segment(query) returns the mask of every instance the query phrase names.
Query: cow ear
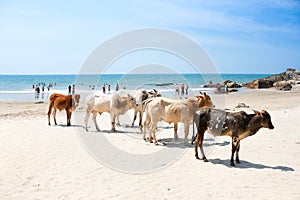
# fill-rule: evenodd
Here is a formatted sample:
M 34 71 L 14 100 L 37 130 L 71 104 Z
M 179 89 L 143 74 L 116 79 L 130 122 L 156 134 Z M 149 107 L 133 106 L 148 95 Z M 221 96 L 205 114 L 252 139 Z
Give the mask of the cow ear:
M 204 98 L 204 97 L 200 95 L 198 95 L 194 96 L 198 99 L 203 98 Z
M 253 110 L 256 115 L 260 115 L 262 114 L 258 111 L 257 110 Z
M 208 96 L 207 95 L 206 92 L 203 92 L 204 97 Z
M 266 110 L 262 110 L 261 113 L 263 115 L 269 115 L 267 111 Z
M 155 89 L 152 90 L 156 93 L 157 93 L 157 90 Z

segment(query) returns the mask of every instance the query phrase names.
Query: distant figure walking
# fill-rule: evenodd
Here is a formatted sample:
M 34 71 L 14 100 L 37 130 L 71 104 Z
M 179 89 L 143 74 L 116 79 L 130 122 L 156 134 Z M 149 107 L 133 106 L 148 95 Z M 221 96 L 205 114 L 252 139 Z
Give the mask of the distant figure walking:
M 103 94 L 105 94 L 106 90 L 106 88 L 105 84 L 103 84 L 102 89 Z
M 75 95 L 75 85 L 73 85 L 72 88 L 72 95 Z
M 183 96 L 185 92 L 184 90 L 185 88 L 184 83 L 182 83 L 181 88 L 181 95 Z
M 226 83 L 225 86 L 225 94 L 228 94 L 229 90 L 228 89 L 228 83 Z
M 69 85 L 68 88 L 68 94 L 71 94 L 71 85 Z
M 42 89 L 42 100 L 44 100 L 44 91 L 45 89 L 43 84 Z
M 176 84 L 175 88 L 175 92 L 178 96 L 179 94 L 179 88 L 178 84 Z
M 108 86 L 108 92 L 110 95 L 111 88 L 110 87 L 110 83 Z
M 188 95 L 188 83 L 186 86 L 186 95 Z
M 40 89 L 38 85 L 36 85 L 35 90 L 35 100 L 38 101 L 39 99 Z
M 119 86 L 117 82 L 116 87 L 116 89 L 114 90 L 118 91 L 119 90 Z

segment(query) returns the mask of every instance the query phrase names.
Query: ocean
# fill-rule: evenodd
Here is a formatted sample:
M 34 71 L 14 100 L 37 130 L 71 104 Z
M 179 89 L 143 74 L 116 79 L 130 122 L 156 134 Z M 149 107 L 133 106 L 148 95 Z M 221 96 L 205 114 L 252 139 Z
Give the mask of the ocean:
M 52 93 L 68 94 L 68 85 L 75 86 L 76 93 L 80 93 L 83 97 L 94 92 L 102 93 L 102 87 L 105 83 L 107 93 L 108 84 L 111 86 L 111 93 L 114 92 L 116 84 L 118 83 L 120 89 L 132 90 L 141 89 L 151 90 L 152 89 L 157 89 L 165 96 L 175 93 L 175 88 L 180 86 L 183 82 L 187 86 L 189 91 L 206 91 L 211 94 L 213 89 L 203 88 L 203 85 L 208 84 L 209 80 L 215 83 L 225 80 L 235 81 L 240 84 L 249 82 L 256 79 L 266 77 L 272 74 L 115 74 L 93 75 L 79 75 L 72 74 L 68 75 L 0 75 L 0 100 L 35 101 L 35 93 L 33 86 L 39 86 L 40 90 L 44 84 L 44 92 L 41 91 L 39 99 L 47 101 L 49 97 Z M 48 92 L 48 86 L 51 85 Z

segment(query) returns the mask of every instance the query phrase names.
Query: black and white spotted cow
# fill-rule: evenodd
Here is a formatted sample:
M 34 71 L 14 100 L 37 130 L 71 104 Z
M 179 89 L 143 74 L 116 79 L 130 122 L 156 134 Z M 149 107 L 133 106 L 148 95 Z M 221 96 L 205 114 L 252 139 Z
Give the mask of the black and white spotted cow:
M 200 147 L 202 158 L 206 163 L 207 161 L 203 151 L 203 136 L 205 131 L 215 136 L 224 136 L 226 135 L 232 137 L 232 151 L 230 163 L 234 167 L 234 154 L 236 151 L 236 163 L 240 163 L 238 154 L 240 147 L 240 141 L 246 137 L 254 135 L 260 128 L 264 128 L 275 129 L 271 121 L 271 117 L 267 111 L 263 110 L 261 112 L 257 111 L 254 111 L 254 114 L 248 114 L 244 111 L 236 112 L 224 112 L 226 111 L 210 108 L 205 108 L 194 113 L 194 121 L 197 127 L 197 134 L 195 138 L 194 148 L 195 150 L 195 157 L 199 160 L 198 153 L 198 147 Z

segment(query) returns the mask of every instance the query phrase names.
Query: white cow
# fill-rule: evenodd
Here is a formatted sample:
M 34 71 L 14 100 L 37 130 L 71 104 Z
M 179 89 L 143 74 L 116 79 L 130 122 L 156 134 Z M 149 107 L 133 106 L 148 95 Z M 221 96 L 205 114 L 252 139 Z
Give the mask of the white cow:
M 101 114 L 100 115 L 104 112 L 106 112 L 110 113 L 110 104 L 112 97 L 111 95 L 96 95 L 92 94 L 92 95 L 87 96 L 86 101 L 86 110 L 85 125 L 86 131 L 88 131 L 87 126 L 88 121 L 89 119 L 90 113 L 93 113 L 93 120 L 97 131 L 99 131 L 99 129 L 96 120 L 97 113 Z
M 143 102 L 148 99 L 155 97 L 160 97 L 161 95 L 157 90 L 153 89 L 153 91 L 139 90 L 134 91 L 132 94 L 133 97 L 135 97 L 137 105 L 134 109 L 134 119 L 133 117 L 132 128 L 134 125 L 134 123 L 137 117 L 137 113 L 139 113 L 139 126 L 143 125 L 142 124 L 143 106 Z
M 113 95 L 89 95 L 86 99 L 86 108 L 85 127 L 88 132 L 87 125 L 89 119 L 90 113 L 93 113 L 93 120 L 96 128 L 99 132 L 99 129 L 96 120 L 97 113 L 101 114 L 100 115 L 104 112 L 106 112 L 110 113 L 112 126 L 112 131 L 115 131 L 115 120 L 117 117 L 117 125 L 120 124 L 119 121 L 119 115 L 122 115 L 130 109 L 136 106 L 135 98 L 128 94 L 125 95 L 120 93 L 116 93 Z
M 183 100 L 175 100 L 162 97 L 153 98 L 146 101 L 144 106 L 145 110 L 146 118 L 144 122 L 143 137 L 145 140 L 146 129 L 149 125 L 149 140 L 152 144 L 152 138 L 155 144 L 157 144 L 156 136 L 155 133 L 157 126 L 158 121 L 162 120 L 168 123 L 174 123 L 174 139 L 178 138 L 177 130 L 178 128 L 178 122 L 184 123 L 185 141 L 186 145 L 188 142 L 189 125 L 193 123 L 193 117 L 194 113 L 202 107 L 210 107 L 213 105 L 210 96 L 205 93 L 201 95 L 195 97 L 197 98 L 191 98 Z

